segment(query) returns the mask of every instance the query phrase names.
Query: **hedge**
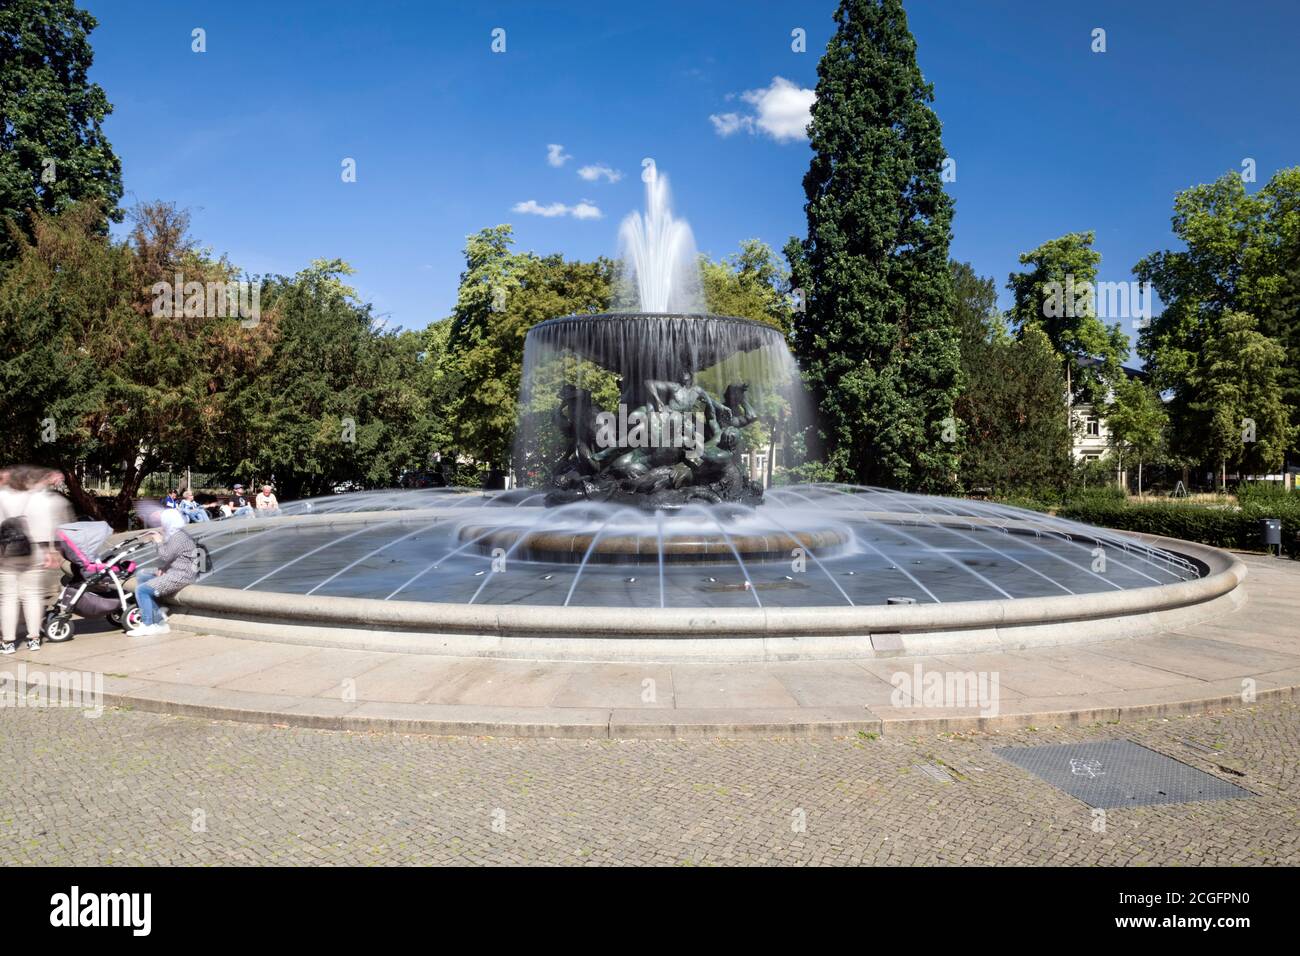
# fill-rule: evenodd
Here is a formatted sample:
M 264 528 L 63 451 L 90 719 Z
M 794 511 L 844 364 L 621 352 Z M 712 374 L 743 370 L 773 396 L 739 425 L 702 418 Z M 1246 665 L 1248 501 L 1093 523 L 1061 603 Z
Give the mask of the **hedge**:
M 1101 501 L 1077 502 L 1061 507 L 1056 513 L 1061 517 L 1103 527 L 1188 540 L 1222 548 L 1252 551 L 1264 551 L 1261 521 L 1265 517 L 1282 519 L 1282 546 L 1284 553 L 1300 558 L 1300 544 L 1296 541 L 1300 528 L 1300 494 L 1291 500 L 1262 502 L 1253 501 L 1238 507 L 1170 503 L 1127 505 Z

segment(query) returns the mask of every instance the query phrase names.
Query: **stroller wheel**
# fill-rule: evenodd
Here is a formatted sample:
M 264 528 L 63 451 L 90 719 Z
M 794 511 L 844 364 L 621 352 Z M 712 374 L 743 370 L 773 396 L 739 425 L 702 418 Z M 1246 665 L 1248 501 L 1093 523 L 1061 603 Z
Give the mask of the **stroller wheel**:
M 116 627 L 122 627 L 123 620 L 121 611 L 115 611 L 107 614 L 107 620 Z
M 142 626 L 143 622 L 142 612 L 139 607 L 133 606 L 126 612 L 125 621 L 116 622 L 126 630 L 133 630 Z
M 51 615 L 46 618 L 44 632 L 46 640 L 56 643 L 71 640 L 73 632 L 73 624 L 68 618 Z

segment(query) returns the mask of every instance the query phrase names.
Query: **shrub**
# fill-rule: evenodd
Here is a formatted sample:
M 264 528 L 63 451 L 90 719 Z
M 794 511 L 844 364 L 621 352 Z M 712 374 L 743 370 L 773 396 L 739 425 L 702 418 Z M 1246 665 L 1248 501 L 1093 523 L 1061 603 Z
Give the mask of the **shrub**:
M 1240 507 L 1210 507 L 1179 503 L 1132 505 L 1094 501 L 1087 501 L 1068 504 L 1057 511 L 1060 517 L 1108 528 L 1189 540 L 1221 548 L 1256 551 L 1263 551 L 1261 519 L 1269 517 L 1282 519 L 1282 545 L 1284 552 L 1294 557 L 1300 555 L 1297 535 L 1300 531 L 1300 499 L 1289 501 L 1252 502 Z
M 1128 500 L 1124 489 L 1113 483 L 1103 485 L 1079 486 L 1068 488 L 1064 496 L 1064 506 L 1080 505 L 1078 506 L 1113 507 L 1122 506 Z
M 834 482 L 838 478 L 834 467 L 827 463 L 819 461 L 806 461 L 797 465 L 791 466 L 775 466 L 773 473 L 773 484 L 777 486 L 792 484 L 827 482 Z
M 1290 492 L 1278 482 L 1242 482 L 1236 489 L 1237 498 L 1241 505 L 1259 505 L 1267 507 L 1284 506 L 1295 504 L 1300 505 L 1300 493 Z

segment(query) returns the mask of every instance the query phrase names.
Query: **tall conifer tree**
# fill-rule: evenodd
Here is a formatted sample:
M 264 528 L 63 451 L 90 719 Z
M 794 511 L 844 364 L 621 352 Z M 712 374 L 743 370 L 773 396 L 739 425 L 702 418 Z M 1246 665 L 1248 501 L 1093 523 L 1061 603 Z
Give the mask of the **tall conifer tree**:
M 840 477 L 901 488 L 942 491 L 951 485 L 956 468 L 953 404 L 959 387 L 960 365 L 948 261 L 952 202 L 941 186 L 945 154 L 938 118 L 930 107 L 934 90 L 923 78 L 901 0 L 842 0 L 835 16 L 838 28 L 821 60 L 809 134 L 814 156 L 804 180 L 808 234 L 787 244 L 794 285 L 804 291 L 806 311 L 797 315 L 793 337 L 796 351 L 818 405 L 826 457 Z

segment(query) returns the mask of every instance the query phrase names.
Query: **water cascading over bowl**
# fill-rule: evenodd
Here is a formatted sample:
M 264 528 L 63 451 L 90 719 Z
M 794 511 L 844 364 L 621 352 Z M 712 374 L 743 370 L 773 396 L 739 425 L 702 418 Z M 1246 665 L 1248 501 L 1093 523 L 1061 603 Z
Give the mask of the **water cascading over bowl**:
M 829 522 L 792 530 L 750 519 L 751 529 L 727 527 L 736 520 L 735 509 L 722 508 L 702 519 L 697 508 L 685 519 L 675 513 L 695 505 L 758 504 L 778 454 L 786 466 L 798 461 L 793 445 L 809 417 L 795 362 L 778 327 L 730 316 L 647 313 L 610 313 L 554 318 L 533 328 L 526 339 L 514 464 L 523 485 L 548 489 L 544 501 L 553 506 L 585 502 L 591 506 L 548 521 L 545 527 L 485 529 L 477 524 L 462 528 L 462 538 L 488 550 L 505 547 L 512 553 L 570 554 L 577 560 L 638 562 L 700 560 L 735 551 L 755 559 L 787 558 L 794 549 L 812 544 L 834 551 L 849 535 Z M 644 516 L 606 514 L 601 510 L 620 505 L 660 514 L 649 529 L 655 545 L 648 546 Z

